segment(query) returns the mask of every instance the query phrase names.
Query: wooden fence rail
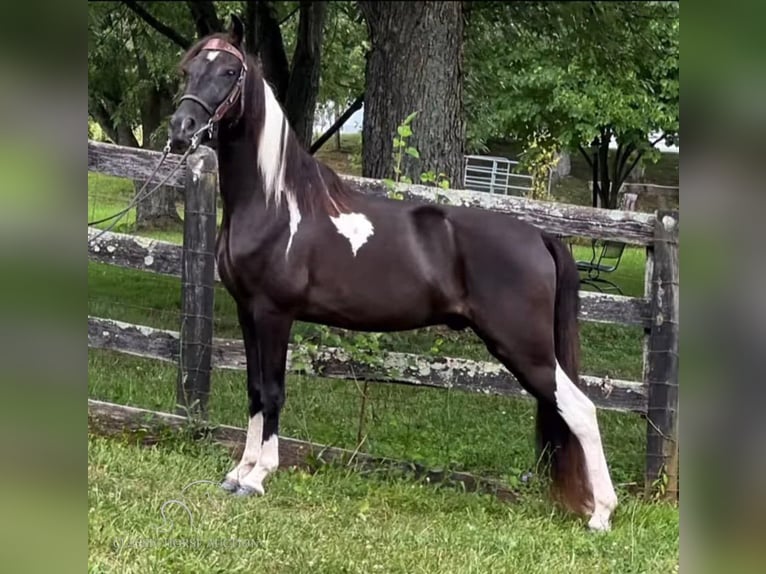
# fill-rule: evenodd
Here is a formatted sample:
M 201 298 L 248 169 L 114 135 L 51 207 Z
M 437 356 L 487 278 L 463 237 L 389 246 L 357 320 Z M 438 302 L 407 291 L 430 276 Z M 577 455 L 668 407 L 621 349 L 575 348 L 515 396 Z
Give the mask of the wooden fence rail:
M 405 199 L 425 203 L 440 203 L 480 208 L 501 213 L 508 213 L 550 232 L 562 235 L 608 239 L 644 246 L 651 245 L 654 238 L 655 214 L 628 211 L 608 210 L 550 202 L 532 201 L 517 197 L 464 190 L 444 190 L 431 186 L 403 184 L 398 184 L 396 189 Z M 88 141 L 88 166 L 91 171 L 142 181 L 147 180 L 162 153 L 146 150 L 138 150 L 110 144 Z M 359 192 L 375 196 L 388 196 L 389 190 L 383 181 L 339 174 L 343 181 Z M 183 188 L 186 171 L 179 169 L 171 180 L 172 185 Z M 171 165 L 177 163 L 181 156 L 169 155 Z
M 599 408 L 638 412 L 647 416 L 647 445 L 645 479 L 647 489 L 663 475 L 668 496 L 677 496 L 678 318 L 678 212 L 642 213 L 575 206 L 460 190 L 444 190 L 429 186 L 399 184 L 395 190 L 405 199 L 425 203 L 437 203 L 473 207 L 510 214 L 550 232 L 566 236 L 608 239 L 646 247 L 645 297 L 623 297 L 581 291 L 580 320 L 642 326 L 645 334 L 643 382 L 612 380 L 603 377 L 581 376 L 584 390 Z M 217 177 L 214 152 L 202 145 L 167 183 L 185 190 L 184 246 L 116 233 L 105 233 L 97 238 L 89 228 L 89 260 L 182 278 L 182 315 L 179 333 L 89 316 L 89 347 L 104 348 L 179 364 L 178 392 L 181 405 L 196 399 L 204 411 L 212 368 L 245 368 L 241 341 L 212 338 L 212 295 L 214 282 L 218 280 L 212 258 L 215 235 L 215 200 L 217 196 Z M 444 357 L 432 358 L 402 353 L 385 353 L 379 365 L 373 366 L 353 360 L 339 349 L 325 348 L 301 361 L 303 372 L 338 378 L 356 378 L 501 395 L 527 396 L 514 378 L 498 364 Z M 90 141 L 88 145 L 88 170 L 141 181 L 149 177 L 161 154 Z M 340 175 L 355 191 L 383 197 L 390 193 L 383 181 Z M 181 158 L 173 154 L 157 177 L 163 177 Z M 294 354 L 301 351 L 292 347 L 288 364 L 292 368 Z
M 89 259 L 98 262 L 176 277 L 180 277 L 183 247 L 173 243 L 126 234 L 107 232 L 96 238 L 100 231 L 88 228 L 89 247 Z M 581 291 L 580 319 L 585 321 L 650 327 L 650 299 Z M 221 281 L 216 270 L 214 274 L 215 281 Z
M 333 347 L 320 347 L 317 352 L 310 355 L 303 352 L 302 348 L 291 345 L 288 352 L 287 369 L 293 373 L 351 380 L 365 380 L 466 391 L 489 395 L 528 397 L 515 378 L 500 363 L 449 357 L 429 357 L 410 353 L 386 352 L 381 354 L 379 364 L 370 364 L 355 360 L 342 349 Z M 140 357 L 177 363 L 180 357 L 179 350 L 181 338 L 177 332 L 96 317 L 88 317 L 88 347 L 112 350 Z M 647 413 L 647 389 L 644 383 L 584 375 L 581 379 L 583 390 L 600 409 Z M 209 350 L 212 356 L 212 367 L 219 369 L 246 370 L 244 346 L 240 339 L 213 338 Z M 300 360 L 294 361 L 295 353 L 300 353 Z

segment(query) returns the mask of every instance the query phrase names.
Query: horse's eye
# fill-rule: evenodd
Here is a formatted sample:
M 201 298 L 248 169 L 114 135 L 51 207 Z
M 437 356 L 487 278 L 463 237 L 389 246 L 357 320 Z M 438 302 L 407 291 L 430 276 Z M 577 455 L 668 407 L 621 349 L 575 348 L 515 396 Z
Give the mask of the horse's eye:
M 232 69 L 230 69 L 226 72 L 228 76 L 234 76 L 236 73 L 236 71 Z

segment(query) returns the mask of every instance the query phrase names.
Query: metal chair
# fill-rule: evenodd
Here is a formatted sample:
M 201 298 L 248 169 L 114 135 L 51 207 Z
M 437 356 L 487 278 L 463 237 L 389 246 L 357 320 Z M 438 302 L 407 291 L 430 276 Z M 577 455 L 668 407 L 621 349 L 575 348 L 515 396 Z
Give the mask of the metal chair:
M 611 241 L 607 240 L 603 241 L 594 239 L 592 242 L 592 257 L 590 261 L 576 261 L 578 270 L 587 274 L 581 277 L 581 284 L 591 285 L 601 292 L 613 290 L 622 295 L 623 293 L 619 286 L 607 279 L 601 277 L 601 274 L 613 273 L 618 267 L 625 248 L 625 244 L 621 242 Z

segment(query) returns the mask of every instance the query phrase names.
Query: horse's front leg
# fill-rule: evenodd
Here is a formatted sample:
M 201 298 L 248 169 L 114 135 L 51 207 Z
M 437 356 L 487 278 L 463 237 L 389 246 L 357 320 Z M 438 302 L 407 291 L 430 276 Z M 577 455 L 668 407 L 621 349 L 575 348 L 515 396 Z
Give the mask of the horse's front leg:
M 287 348 L 292 320 L 289 316 L 280 313 L 270 306 L 259 305 L 251 309 L 241 309 L 239 313 L 246 353 L 249 405 L 249 420 L 245 448 L 239 464 L 227 474 L 222 487 L 239 495 L 264 494 L 264 479 L 278 467 L 278 433 L 280 412 L 285 400 L 284 384 Z

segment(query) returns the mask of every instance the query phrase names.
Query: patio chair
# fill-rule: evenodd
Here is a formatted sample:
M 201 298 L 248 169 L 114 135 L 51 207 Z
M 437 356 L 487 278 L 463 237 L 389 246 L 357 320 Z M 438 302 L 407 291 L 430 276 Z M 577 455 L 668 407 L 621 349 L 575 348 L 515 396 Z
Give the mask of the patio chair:
M 601 275 L 612 273 L 617 270 L 625 248 L 625 244 L 621 242 L 594 239 L 592 242 L 592 256 L 590 261 L 577 261 L 577 267 L 580 272 L 586 274 L 580 279 L 581 284 L 591 285 L 601 292 L 608 291 L 615 291 L 622 295 L 623 293 L 619 286 Z

